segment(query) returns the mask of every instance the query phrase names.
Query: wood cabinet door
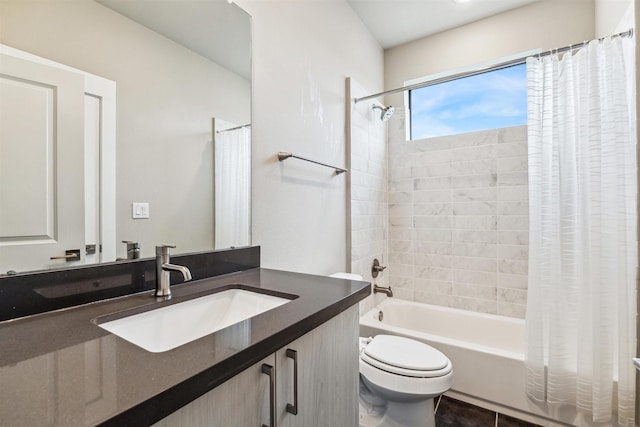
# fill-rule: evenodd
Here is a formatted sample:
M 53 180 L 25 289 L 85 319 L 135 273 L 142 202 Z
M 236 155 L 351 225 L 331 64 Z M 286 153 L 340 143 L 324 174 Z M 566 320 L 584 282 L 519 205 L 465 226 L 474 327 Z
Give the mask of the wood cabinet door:
M 183 427 L 187 426 L 226 427 L 260 427 L 264 425 L 270 426 L 270 401 L 269 378 L 262 370 L 262 365 L 265 364 L 275 368 L 275 356 L 271 355 L 254 365 L 187 405 L 155 424 L 154 427 Z
M 276 352 L 277 382 L 277 416 L 278 426 L 287 427 L 313 427 L 358 426 L 358 306 L 355 305 L 327 322 Z M 294 386 L 296 378 L 294 357 L 297 358 L 297 403 L 295 399 Z M 296 416 L 287 410 L 288 405 L 295 412 L 291 406 L 296 406 Z

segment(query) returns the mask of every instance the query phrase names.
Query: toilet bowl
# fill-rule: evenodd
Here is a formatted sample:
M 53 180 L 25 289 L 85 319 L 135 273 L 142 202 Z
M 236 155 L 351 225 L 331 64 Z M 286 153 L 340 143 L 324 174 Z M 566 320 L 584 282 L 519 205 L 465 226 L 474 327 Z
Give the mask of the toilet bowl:
M 435 427 L 434 398 L 446 392 L 453 385 L 453 371 L 451 362 L 444 354 L 429 345 L 403 337 L 387 335 L 378 335 L 372 338 L 360 338 L 360 357 L 359 364 L 361 384 L 360 391 L 360 427 Z
M 434 398 L 449 390 L 453 384 L 453 368 L 448 358 L 438 350 L 426 344 L 408 338 L 388 335 L 378 335 L 372 338 L 360 338 L 360 356 L 359 361 L 360 383 L 360 427 L 435 427 Z M 329 277 L 353 280 L 363 280 L 361 275 L 350 273 L 335 273 Z

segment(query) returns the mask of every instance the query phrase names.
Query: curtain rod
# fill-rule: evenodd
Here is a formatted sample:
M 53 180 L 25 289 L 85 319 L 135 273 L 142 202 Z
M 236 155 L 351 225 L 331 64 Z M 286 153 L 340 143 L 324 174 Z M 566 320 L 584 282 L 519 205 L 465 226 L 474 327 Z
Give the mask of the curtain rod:
M 483 67 L 475 70 L 462 72 L 432 80 L 385 91 L 378 93 L 354 99 L 355 104 L 362 101 L 379 97 L 384 95 L 407 91 L 434 85 L 454 80 L 465 77 L 469 77 L 487 72 L 487 71 L 505 68 L 526 62 L 526 58 L 533 56 L 541 57 L 564 52 L 587 45 L 591 41 L 586 41 L 578 43 L 560 48 L 548 50 L 548 51 L 510 60 L 500 64 Z M 601 41 L 608 38 L 621 37 L 633 37 L 633 28 L 627 31 L 597 39 L 596 40 Z
M 230 131 L 241 129 L 246 127 L 250 127 L 252 125 L 250 124 L 244 124 L 246 125 L 242 125 L 231 128 L 221 130 L 217 131 L 216 132 L 216 133 L 220 133 Z

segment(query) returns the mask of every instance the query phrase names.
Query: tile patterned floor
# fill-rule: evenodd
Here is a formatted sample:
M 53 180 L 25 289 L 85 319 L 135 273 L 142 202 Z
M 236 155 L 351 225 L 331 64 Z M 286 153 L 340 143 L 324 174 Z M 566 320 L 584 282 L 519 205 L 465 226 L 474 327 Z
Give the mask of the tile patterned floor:
M 464 402 L 446 396 L 442 396 L 436 410 L 436 423 L 437 427 L 533 427 L 540 427 L 534 424 L 501 414 Z

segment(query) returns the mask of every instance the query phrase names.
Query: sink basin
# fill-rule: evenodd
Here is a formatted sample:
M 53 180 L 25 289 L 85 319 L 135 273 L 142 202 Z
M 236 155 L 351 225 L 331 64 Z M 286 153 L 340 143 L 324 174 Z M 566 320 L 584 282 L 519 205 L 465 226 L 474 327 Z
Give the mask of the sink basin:
M 102 328 L 144 349 L 154 353 L 167 351 L 277 307 L 291 301 L 290 299 L 239 289 L 231 289 L 126 317 L 98 324 Z

